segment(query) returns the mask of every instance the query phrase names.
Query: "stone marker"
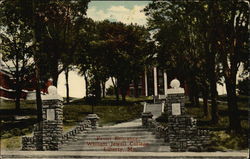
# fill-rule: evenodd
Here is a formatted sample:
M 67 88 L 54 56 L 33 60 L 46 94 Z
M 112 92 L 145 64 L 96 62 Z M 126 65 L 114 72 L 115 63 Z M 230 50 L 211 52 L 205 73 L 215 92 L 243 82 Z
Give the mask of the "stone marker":
M 180 87 L 180 82 L 176 79 L 174 79 L 170 84 L 172 88 L 168 90 L 167 104 L 168 124 L 168 133 L 171 151 L 179 152 L 188 151 L 204 151 L 206 147 L 209 143 L 210 138 L 207 130 L 201 130 L 197 128 L 196 124 L 196 120 L 192 118 L 192 117 L 186 114 L 185 104 L 184 89 Z
M 96 129 L 97 125 L 98 127 L 97 121 L 99 120 L 99 116 L 98 118 L 97 114 L 88 114 L 88 117 L 87 115 L 86 120 L 88 120 L 92 123 L 91 124 L 92 129 Z
M 59 150 L 59 148 L 62 142 L 63 128 L 63 102 L 62 104 L 63 99 L 57 93 L 57 88 L 54 86 L 50 86 L 48 89 L 48 94 L 43 96 L 42 97 L 42 114 L 43 120 L 39 123 L 35 125 L 34 133 L 34 137 L 23 137 L 22 140 L 22 150 L 43 150 L 43 151 L 47 150 L 51 151 L 52 150 Z

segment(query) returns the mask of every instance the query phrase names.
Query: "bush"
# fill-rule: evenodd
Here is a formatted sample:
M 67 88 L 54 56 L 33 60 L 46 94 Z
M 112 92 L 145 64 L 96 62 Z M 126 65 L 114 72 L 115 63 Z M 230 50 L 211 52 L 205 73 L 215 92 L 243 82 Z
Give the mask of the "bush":
M 237 84 L 238 92 L 241 96 L 242 95 L 250 95 L 248 94 L 249 90 L 249 79 L 247 78 L 244 79 L 239 81 L 238 86 Z
M 111 86 L 110 87 L 106 89 L 106 94 L 110 96 L 114 95 L 114 88 L 115 87 Z
M 240 134 L 230 133 L 223 131 L 219 131 L 215 132 L 211 132 L 211 145 L 209 146 L 209 150 L 212 151 L 226 151 L 230 149 L 236 150 L 240 150 L 247 149 L 248 144 L 247 140 L 247 136 L 245 135 Z

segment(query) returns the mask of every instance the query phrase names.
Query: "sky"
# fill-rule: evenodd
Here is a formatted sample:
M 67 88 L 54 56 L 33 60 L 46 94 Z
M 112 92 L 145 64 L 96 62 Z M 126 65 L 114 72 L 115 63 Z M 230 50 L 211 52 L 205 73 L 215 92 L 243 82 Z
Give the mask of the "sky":
M 87 16 L 91 18 L 96 21 L 101 21 L 107 19 L 111 21 L 113 21 L 122 22 L 126 24 L 134 23 L 141 25 L 145 25 L 146 23 L 146 17 L 144 13 L 142 12 L 143 8 L 151 1 L 91 1 L 89 4 L 87 12 Z M 70 71 L 69 75 L 70 95 L 72 97 L 76 97 L 81 98 L 86 95 L 85 94 L 85 85 L 84 78 L 78 75 L 76 71 Z M 59 76 L 58 85 L 58 93 L 62 96 L 66 96 L 65 81 L 65 75 L 63 71 Z M 111 86 L 111 81 L 108 81 L 106 85 L 107 88 L 110 84 Z

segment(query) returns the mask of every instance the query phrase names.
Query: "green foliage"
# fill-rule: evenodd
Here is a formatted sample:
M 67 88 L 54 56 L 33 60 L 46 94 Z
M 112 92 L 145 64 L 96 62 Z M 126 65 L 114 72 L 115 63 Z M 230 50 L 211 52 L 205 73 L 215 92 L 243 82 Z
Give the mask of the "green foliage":
M 154 34 L 154 39 L 157 44 L 157 59 L 159 66 L 167 70 L 169 76 L 178 77 L 182 82 L 187 84 L 191 102 L 198 104 L 197 100 L 200 92 L 205 97 L 211 96 L 212 104 L 212 119 L 214 123 L 218 122 L 217 107 L 216 101 L 217 93 L 216 83 L 220 81 L 224 77 L 227 89 L 229 110 L 230 128 L 237 130 L 239 126 L 238 114 L 234 114 L 237 110 L 236 93 L 236 76 L 241 62 L 248 66 L 247 53 L 249 46 L 248 40 L 249 8 L 247 2 L 230 0 L 228 1 L 214 1 L 190 2 L 184 1 L 180 2 L 170 1 L 154 1 L 148 4 L 144 10 L 148 18 L 148 24 L 149 28 Z
M 149 38 L 149 33 L 144 27 L 136 25 L 126 25 L 122 23 L 116 22 L 110 22 L 106 20 L 105 21 L 92 23 L 92 27 L 87 28 L 94 34 L 87 35 L 89 41 L 85 41 L 87 46 L 85 49 L 79 50 L 79 55 L 77 61 L 78 66 L 80 69 L 80 73 L 88 77 L 89 88 L 92 88 L 88 92 L 93 89 L 95 93 L 93 93 L 96 97 L 100 96 L 100 88 L 98 88 L 101 83 L 106 82 L 108 78 L 115 77 L 118 81 L 114 83 L 114 87 L 116 90 L 118 86 L 124 96 L 124 91 L 127 91 L 128 85 L 132 80 L 138 79 L 140 75 L 143 72 L 145 64 L 149 62 L 151 51 L 154 45 L 152 43 L 148 42 Z
M 219 131 L 217 132 L 211 132 L 211 144 L 208 149 L 211 151 L 228 151 L 228 149 L 236 150 L 240 150 L 245 149 L 248 147 L 247 137 L 246 135 L 242 135 L 230 133 L 228 133 L 224 131 Z
M 240 95 L 244 95 L 248 96 L 249 94 L 249 79 L 247 78 L 244 79 L 239 81 L 238 82 L 237 89 L 238 87 L 238 92 Z
M 115 91 L 113 86 L 109 86 L 106 90 L 106 94 L 110 96 L 111 96 L 112 94 L 113 96 Z

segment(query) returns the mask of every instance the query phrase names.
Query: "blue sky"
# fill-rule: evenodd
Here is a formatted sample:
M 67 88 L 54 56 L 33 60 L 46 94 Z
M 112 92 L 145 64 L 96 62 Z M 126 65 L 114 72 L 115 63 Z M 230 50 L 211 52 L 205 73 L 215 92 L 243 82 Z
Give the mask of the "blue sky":
M 100 21 L 106 19 L 108 19 L 112 21 L 120 21 L 127 24 L 134 23 L 140 24 L 141 25 L 145 25 L 146 23 L 146 17 L 142 11 L 143 9 L 150 1 L 92 1 L 89 3 L 89 7 L 87 12 L 87 16 L 95 20 Z

